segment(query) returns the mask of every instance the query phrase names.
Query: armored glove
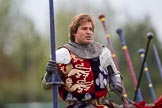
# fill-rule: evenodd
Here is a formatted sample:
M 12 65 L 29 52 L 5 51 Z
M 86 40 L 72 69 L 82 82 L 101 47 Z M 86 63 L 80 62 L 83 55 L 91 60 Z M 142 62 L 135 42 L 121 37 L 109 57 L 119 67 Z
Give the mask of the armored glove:
M 57 66 L 56 61 L 51 60 L 47 62 L 49 63 L 46 64 L 46 71 L 49 75 L 50 74 L 55 71 L 57 70 Z
M 112 87 L 111 89 L 116 91 L 120 93 L 121 95 L 123 91 L 122 84 L 120 74 L 116 74 L 114 75 L 110 78 L 110 83 Z
M 52 88 L 51 84 L 46 84 L 50 82 L 51 82 L 51 76 L 52 72 L 56 71 L 57 69 L 57 65 L 55 61 L 51 60 L 47 62 L 49 63 L 46 64 L 46 72 L 44 76 L 42 78 L 42 87 L 47 90 Z

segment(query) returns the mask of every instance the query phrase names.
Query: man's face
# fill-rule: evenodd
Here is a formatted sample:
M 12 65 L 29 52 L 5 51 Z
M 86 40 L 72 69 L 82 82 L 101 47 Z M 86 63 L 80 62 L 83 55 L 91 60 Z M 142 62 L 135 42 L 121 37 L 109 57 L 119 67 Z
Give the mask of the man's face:
M 89 44 L 92 40 L 93 33 L 92 29 L 92 25 L 91 22 L 84 22 L 86 23 L 82 23 L 78 28 L 77 32 L 74 34 L 75 38 L 75 42 L 81 44 Z

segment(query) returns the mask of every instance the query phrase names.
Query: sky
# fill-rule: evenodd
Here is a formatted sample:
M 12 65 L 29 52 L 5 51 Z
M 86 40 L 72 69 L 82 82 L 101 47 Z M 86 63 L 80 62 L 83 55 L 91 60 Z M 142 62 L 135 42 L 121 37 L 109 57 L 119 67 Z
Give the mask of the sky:
M 162 7 L 162 0 L 110 0 L 110 2 L 112 6 L 112 8 L 113 6 L 116 12 L 119 16 L 123 17 L 124 21 L 125 20 L 127 19 L 124 19 L 124 15 L 125 17 L 128 12 L 133 18 L 137 18 L 138 19 L 143 18 L 146 14 L 150 16 L 154 27 L 155 27 L 159 36 L 162 40 L 162 11 L 161 13 Z
M 158 37 L 162 40 L 162 12 L 160 12 L 162 9 L 162 0 L 109 0 L 109 2 L 111 6 L 115 12 L 119 22 L 123 22 L 127 20 L 126 18 L 128 14 L 133 18 L 140 19 L 144 17 L 145 17 L 146 14 L 150 16 L 151 17 L 151 21 L 157 32 Z M 50 26 L 47 23 L 49 16 L 48 17 L 49 13 L 49 1 L 47 0 L 23 0 L 22 10 L 25 15 L 26 15 L 34 21 L 37 30 L 38 30 L 42 33 L 44 33 L 48 27 L 46 26 Z M 99 0 L 93 0 L 94 5 L 99 3 Z M 56 4 L 59 3 L 58 0 L 54 0 L 55 5 Z M 66 4 L 68 0 L 65 0 Z M 70 3 L 71 0 L 69 0 L 69 3 Z M 64 1 L 64 0 L 60 0 L 60 1 Z M 55 6 L 56 8 L 58 7 L 56 6 Z

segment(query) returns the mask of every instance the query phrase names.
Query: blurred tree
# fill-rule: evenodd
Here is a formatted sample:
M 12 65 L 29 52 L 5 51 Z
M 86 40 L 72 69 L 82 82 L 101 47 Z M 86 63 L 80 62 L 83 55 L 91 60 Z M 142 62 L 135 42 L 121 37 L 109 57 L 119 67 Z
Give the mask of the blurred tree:
M 43 63 L 46 59 L 46 53 L 49 54 L 48 51 L 47 39 L 46 39 L 38 33 L 35 31 L 34 27 L 33 22 L 22 15 L 18 8 L 14 8 L 19 4 L 13 0 L 6 0 L 4 1 L 0 1 L 0 55 L 0 82 L 1 90 L 0 95 L 1 95 L 0 99 L 0 103 L 20 102 L 41 100 L 41 95 L 40 90 L 41 88 L 40 83 L 40 79 L 45 69 L 41 66 L 46 64 Z

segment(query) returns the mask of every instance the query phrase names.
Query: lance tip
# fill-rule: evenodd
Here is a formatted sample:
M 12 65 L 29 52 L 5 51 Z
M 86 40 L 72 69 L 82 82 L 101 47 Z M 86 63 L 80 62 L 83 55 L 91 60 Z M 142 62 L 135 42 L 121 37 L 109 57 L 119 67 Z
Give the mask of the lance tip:
M 98 18 L 101 20 L 101 19 L 105 19 L 105 15 L 102 13 L 100 13 Z
M 140 54 L 142 54 L 146 51 L 142 48 L 138 50 L 139 55 Z
M 116 31 L 116 33 L 120 34 L 124 31 L 120 28 L 118 28 Z
M 150 39 L 152 39 L 154 34 L 152 32 L 148 32 L 147 34 L 147 38 Z

